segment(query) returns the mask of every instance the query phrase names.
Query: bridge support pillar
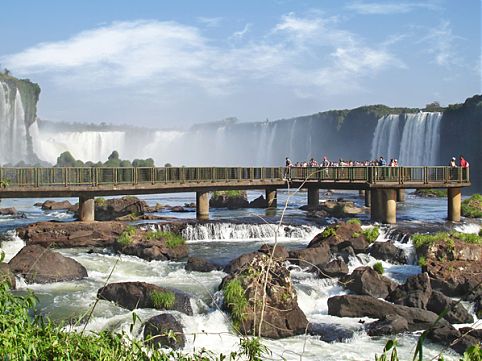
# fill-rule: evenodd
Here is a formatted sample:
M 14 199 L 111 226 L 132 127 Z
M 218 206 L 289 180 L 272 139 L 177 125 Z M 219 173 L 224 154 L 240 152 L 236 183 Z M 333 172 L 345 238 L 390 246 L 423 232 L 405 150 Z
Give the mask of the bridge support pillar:
M 373 189 L 371 192 L 371 217 L 373 221 L 377 221 L 382 223 L 395 224 L 396 222 L 396 207 L 397 193 L 395 189 Z
M 397 190 L 397 202 L 405 202 L 405 190 L 400 188 L 398 189 Z
M 365 205 L 366 207 L 370 207 L 371 205 L 371 190 L 365 190 Z
M 94 196 L 90 195 L 81 195 L 79 198 L 79 220 L 83 222 L 93 222 L 95 219 L 95 203 Z
M 448 220 L 454 222 L 459 222 L 461 219 L 461 188 L 448 188 Z
M 365 190 L 359 190 L 359 195 L 360 197 L 364 197 L 365 195 Z
M 267 207 L 270 208 L 276 208 L 277 206 L 277 189 L 275 188 L 269 187 L 271 188 L 266 188 L 266 197 Z
M 311 207 L 318 207 L 319 203 L 319 198 L 320 200 L 319 193 L 319 188 L 315 187 L 308 187 L 308 206 Z
M 209 192 L 204 192 L 198 191 L 200 192 L 196 192 L 196 216 L 198 220 L 205 220 L 209 219 Z

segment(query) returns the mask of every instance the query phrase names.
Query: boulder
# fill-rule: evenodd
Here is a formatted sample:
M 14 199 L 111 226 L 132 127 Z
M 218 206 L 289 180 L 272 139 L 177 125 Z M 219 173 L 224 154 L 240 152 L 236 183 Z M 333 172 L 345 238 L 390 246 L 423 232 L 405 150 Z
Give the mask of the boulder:
M 247 199 L 247 193 L 244 191 L 239 191 L 239 193 L 233 194 L 228 193 L 230 192 L 224 191 L 214 192 L 209 201 L 209 206 L 213 208 L 223 208 L 234 209 L 245 208 L 249 207 L 249 203 Z
M 350 274 L 340 279 L 340 283 L 346 288 L 355 293 L 361 295 L 369 295 L 378 298 L 384 298 L 388 296 L 390 292 L 394 290 L 397 284 L 382 275 L 381 275 L 370 267 L 358 267 Z
M 149 208 L 146 202 L 137 198 L 133 196 L 126 196 L 119 198 L 105 199 L 101 198 L 97 198 L 95 204 L 95 221 L 112 221 L 124 216 L 131 214 L 140 215 L 145 213 Z
M 181 244 L 174 247 L 169 247 L 163 239 L 157 240 L 136 239 L 132 241 L 132 243 L 125 245 L 118 242 L 114 243 L 114 249 L 118 252 L 122 254 L 134 256 L 150 261 L 157 260 L 157 261 L 174 260 L 182 260 L 188 256 L 188 246 L 185 244 Z
M 63 281 L 78 280 L 87 277 L 87 272 L 84 266 L 73 259 L 64 256 L 47 248 L 42 247 L 38 245 L 27 245 L 21 249 L 19 253 L 10 260 L 9 265 L 11 271 L 23 277 L 27 283 L 49 283 Z
M 320 278 L 324 278 L 341 277 L 345 276 L 349 271 L 348 266 L 342 258 L 339 258 L 332 260 L 325 265 L 323 265 L 315 270 Z
M 77 247 L 105 247 L 112 246 L 116 240 L 124 230 L 126 225 L 120 222 L 40 222 L 21 227 L 16 230 L 19 237 L 25 241 L 27 245 L 32 245 L 37 244 L 46 247 L 72 248 Z
M 482 286 L 475 290 L 474 287 L 479 283 L 482 278 L 482 262 L 466 261 L 455 260 L 451 261 L 436 261 L 432 259 L 428 259 L 426 269 L 431 279 L 432 288 L 441 292 L 450 297 L 464 297 L 469 296 L 468 300 L 472 301 L 482 290 Z
M 217 270 L 220 270 L 222 267 L 219 266 L 209 262 L 209 261 L 203 258 L 197 257 L 189 257 L 186 264 L 185 269 L 187 271 L 205 272 L 209 272 Z
M 342 325 L 330 323 L 331 324 L 323 323 L 310 323 L 307 330 L 307 333 L 312 336 L 319 336 L 321 340 L 328 343 L 341 342 L 345 342 L 354 337 L 354 331 L 347 328 Z
M 181 291 L 169 288 L 165 288 L 143 282 L 122 282 L 120 283 L 112 283 L 99 289 L 97 295 L 99 299 L 105 300 L 113 302 L 119 306 L 131 310 L 142 308 L 153 308 L 161 310 L 175 310 L 189 315 L 193 315 L 190 299 L 189 295 Z M 163 295 L 171 299 L 171 302 L 163 303 L 156 302 L 156 295 Z
M 0 263 L 0 283 L 2 283 L 6 281 L 9 283 L 11 289 L 15 289 L 16 287 L 16 279 L 14 274 L 11 270 L 8 263 Z
M 421 274 L 409 277 L 403 285 L 398 285 L 390 294 L 387 298 L 387 300 L 396 304 L 425 309 L 427 308 L 427 304 L 431 295 L 432 290 L 429 277 L 427 273 L 421 273 Z
M 482 343 L 482 329 L 480 328 L 477 329 L 469 327 L 463 327 L 459 329 L 460 333 L 465 335 L 466 334 L 470 335 L 476 338 Z
M 144 325 L 144 340 L 149 344 L 159 348 L 164 347 L 170 348 L 175 350 L 184 348 L 186 340 L 181 323 L 171 314 L 162 313 L 149 319 Z
M 407 257 L 402 249 L 395 246 L 393 241 L 387 241 L 385 242 L 375 242 L 370 246 L 369 250 L 369 254 L 373 257 L 377 259 L 387 261 L 396 264 L 407 264 Z
M 359 235 L 359 236 L 351 238 L 338 244 L 338 249 L 343 249 L 347 247 L 351 247 L 354 251 L 356 253 L 364 253 L 369 246 L 369 244 L 364 235 Z
M 17 211 L 14 207 L 11 207 L 7 208 L 0 208 L 0 215 L 8 215 L 13 216 L 17 215 Z
M 263 195 L 260 195 L 259 197 L 250 202 L 249 203 L 249 208 L 267 208 L 267 202 Z
M 477 338 L 469 334 L 462 336 L 459 330 L 450 325 L 441 325 L 441 326 L 433 328 L 429 331 L 427 337 L 431 340 L 438 343 L 449 346 L 458 353 L 463 354 L 466 350 L 470 346 L 478 344 L 479 342 Z
M 367 325 L 366 326 L 366 331 L 368 335 L 373 336 L 379 336 L 386 335 L 397 334 L 408 331 L 409 328 L 407 320 L 398 315 L 390 314 L 384 316 L 380 319 Z
M 183 213 L 194 212 L 194 210 L 192 209 L 186 209 L 185 207 L 181 206 L 171 206 L 173 207 L 169 207 L 169 209 L 171 212 L 178 213 Z
M 287 259 L 289 257 L 289 253 L 287 249 L 286 248 L 282 246 L 277 244 L 275 247 L 274 252 L 273 254 L 273 250 L 274 246 L 267 244 L 263 244 L 258 251 L 259 252 L 266 254 L 269 256 L 273 255 L 273 257 L 278 259 L 283 260 Z
M 243 270 L 247 268 L 247 267 L 258 254 L 260 252 L 250 252 L 252 253 L 243 254 L 237 258 L 233 260 L 224 267 L 224 272 L 229 274 L 242 272 Z
M 327 226 L 324 231 L 315 236 L 311 241 L 308 246 L 309 248 L 318 246 L 323 243 L 328 243 L 330 247 L 334 247 L 338 245 L 343 242 L 352 240 L 353 238 L 357 238 L 358 236 L 363 237 L 363 231 L 360 225 L 356 223 L 347 223 L 341 222 L 335 225 Z
M 450 298 L 437 291 L 432 291 L 430 297 L 426 306 L 427 309 L 435 313 L 440 314 L 446 309 L 449 310 L 444 317 L 447 321 L 453 324 L 468 323 L 473 323 L 474 321 L 473 316 L 466 310 L 462 304 L 458 303 Z
M 326 243 L 322 243 L 317 247 L 313 247 L 297 250 L 289 251 L 289 261 L 294 264 L 298 265 L 302 267 L 310 267 L 315 265 L 318 266 L 326 264 L 331 258 L 330 246 Z
M 42 202 L 41 208 L 44 210 L 67 210 L 71 208 L 72 204 L 68 201 L 67 200 L 61 201 L 56 201 L 48 200 L 43 203 Z
M 333 316 L 344 317 L 368 317 L 382 319 L 387 315 L 397 315 L 403 318 L 407 321 L 409 331 L 423 330 L 431 326 L 437 320 L 438 315 L 430 311 L 399 305 L 395 305 L 385 301 L 366 295 L 342 295 L 332 297 L 328 299 L 328 314 Z M 449 325 L 448 322 L 442 319 L 437 323 L 441 325 Z
M 283 261 L 276 259 L 271 259 L 265 254 L 257 252 L 248 264 L 237 272 L 226 277 L 223 281 L 221 286 L 224 293 L 224 306 L 233 319 L 234 323 L 242 334 L 247 335 L 259 334 L 258 329 L 262 328 L 259 336 L 275 339 L 294 336 L 305 333 L 308 322 L 305 315 L 298 305 L 296 291 L 291 281 L 290 273 L 286 268 Z M 265 304 L 263 316 L 261 318 L 262 312 L 263 297 L 264 289 L 266 292 L 264 300 Z M 260 318 L 264 319 L 260 327 Z M 268 287 L 264 287 L 266 279 Z M 264 276 L 267 271 L 267 280 Z

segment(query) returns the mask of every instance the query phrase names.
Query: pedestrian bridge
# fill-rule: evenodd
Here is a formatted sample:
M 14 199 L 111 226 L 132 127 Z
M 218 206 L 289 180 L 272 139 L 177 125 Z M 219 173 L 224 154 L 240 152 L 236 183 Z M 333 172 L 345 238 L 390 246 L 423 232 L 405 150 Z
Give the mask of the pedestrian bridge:
M 372 220 L 390 223 L 396 223 L 396 201 L 403 201 L 403 189 L 412 188 L 448 188 L 448 219 L 454 221 L 460 221 L 461 188 L 470 186 L 469 169 L 433 166 L 407 167 L 374 167 L 357 166 L 349 167 L 284 168 L 280 167 L 185 167 L 117 168 L 90 167 L 70 168 L 50 167 L 0 168 L 0 198 L 14 198 L 79 197 L 79 215 L 81 220 L 89 221 L 94 219 L 94 196 L 187 192 L 196 192 L 197 218 L 207 218 L 209 211 L 208 193 L 212 191 L 232 190 L 265 189 L 268 207 L 276 207 L 276 189 L 293 188 L 308 189 L 308 205 L 315 206 L 319 204 L 319 189 L 340 189 L 365 191 L 365 204 L 371 207 Z

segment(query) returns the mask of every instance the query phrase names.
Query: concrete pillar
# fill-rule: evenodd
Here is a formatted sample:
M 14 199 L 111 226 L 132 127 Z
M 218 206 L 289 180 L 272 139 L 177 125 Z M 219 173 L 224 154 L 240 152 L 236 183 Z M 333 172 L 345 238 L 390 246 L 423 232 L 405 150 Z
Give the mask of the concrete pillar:
M 94 196 L 88 195 L 82 195 L 80 196 L 79 197 L 79 220 L 85 222 L 91 222 L 95 220 L 95 203 Z
M 371 217 L 373 221 L 377 221 L 382 223 L 395 224 L 396 222 L 396 207 L 397 193 L 395 189 L 373 189 L 371 192 Z
M 267 207 L 270 208 L 276 208 L 277 206 L 277 192 L 276 188 L 266 188 L 266 195 Z
M 397 191 L 397 202 L 405 202 L 405 190 L 400 188 L 398 188 Z
M 459 222 L 461 218 L 461 188 L 448 188 L 448 220 L 454 222 Z
M 365 190 L 359 190 L 359 195 L 360 197 L 364 197 L 365 195 Z
M 319 188 L 315 187 L 308 187 L 308 206 L 313 207 L 318 207 L 319 203 Z
M 371 192 L 370 190 L 366 190 L 365 193 L 365 205 L 366 207 L 370 207 L 371 205 Z
M 209 192 L 196 192 L 196 215 L 198 220 L 204 220 L 209 219 Z

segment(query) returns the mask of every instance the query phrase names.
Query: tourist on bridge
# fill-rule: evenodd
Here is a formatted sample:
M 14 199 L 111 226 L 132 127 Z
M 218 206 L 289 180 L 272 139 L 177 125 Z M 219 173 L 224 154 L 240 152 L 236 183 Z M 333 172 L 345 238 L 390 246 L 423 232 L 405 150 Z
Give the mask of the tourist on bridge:
M 285 166 L 286 168 L 284 178 L 291 179 L 291 169 L 293 165 L 292 164 L 291 160 L 287 157 L 285 159 Z
M 453 156 L 449 164 L 449 165 L 451 168 L 455 168 L 457 167 L 456 162 L 456 158 L 454 157 Z
M 462 156 L 464 155 L 460 155 L 459 162 L 459 166 L 462 168 L 468 168 L 469 166 L 469 162 Z
M 386 166 L 386 162 L 383 157 L 384 156 L 380 156 L 379 160 L 378 161 L 378 166 Z

